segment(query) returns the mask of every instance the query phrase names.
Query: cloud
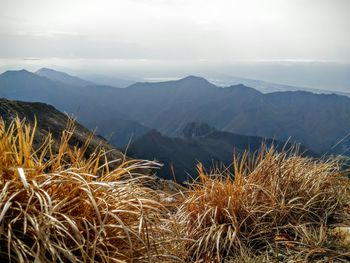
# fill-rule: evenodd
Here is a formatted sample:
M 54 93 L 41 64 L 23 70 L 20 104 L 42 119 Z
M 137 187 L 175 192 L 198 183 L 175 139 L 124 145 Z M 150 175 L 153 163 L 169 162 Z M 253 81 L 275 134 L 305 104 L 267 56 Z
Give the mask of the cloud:
M 350 17 L 347 12 L 350 8 L 350 1 L 338 0 L 223 0 L 92 0 L 64 0 L 58 1 L 36 0 L 14 0 L 8 1 L 0 0 L 0 38 L 1 44 L 0 57 L 55 57 L 149 59 L 162 59 L 166 60 L 187 59 L 198 60 L 204 58 L 211 61 L 254 60 L 339 60 L 350 61 Z
M 23 60 L 28 61 L 37 61 L 41 60 L 41 58 L 35 57 L 26 57 L 28 58 L 23 58 Z
M 78 32 L 69 31 L 49 30 L 43 30 L 41 31 L 18 31 L 8 34 L 9 35 L 17 36 L 22 37 L 40 37 L 44 38 L 65 37 L 79 37 L 84 36 L 84 35 Z

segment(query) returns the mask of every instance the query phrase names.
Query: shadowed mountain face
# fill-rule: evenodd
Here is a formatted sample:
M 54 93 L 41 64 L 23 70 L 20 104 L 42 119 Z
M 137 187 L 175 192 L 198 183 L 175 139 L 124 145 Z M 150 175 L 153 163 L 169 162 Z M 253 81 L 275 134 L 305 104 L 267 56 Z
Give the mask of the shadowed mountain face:
M 87 123 L 86 125 L 89 127 L 97 126 L 96 132 L 101 135 L 108 140 L 108 142 L 118 148 L 122 148 L 131 142 L 143 135 L 151 129 L 135 121 L 127 120 L 116 117 L 106 116 L 110 119 L 105 119 L 103 115 L 98 119 L 94 120 L 92 124 Z
M 172 136 L 178 136 L 182 131 L 185 124 L 192 121 L 205 122 L 218 129 L 245 135 L 251 135 L 286 140 L 291 137 L 291 141 L 296 141 L 319 153 L 329 152 L 334 144 L 350 132 L 350 99 L 345 96 L 317 94 L 299 91 L 293 92 L 280 92 L 264 94 L 243 85 L 239 85 L 223 88 L 215 86 L 201 78 L 191 77 L 177 81 L 158 83 L 135 84 L 124 91 L 125 95 L 119 97 L 124 99 L 117 104 L 124 108 L 128 105 L 135 105 L 128 111 L 129 118 L 142 122 L 149 127 L 155 128 L 165 135 Z M 343 141 L 344 150 L 350 143 Z
M 150 128 L 156 129 L 166 136 L 182 136 L 183 129 L 188 122 L 205 122 L 217 129 L 240 134 L 273 138 L 284 141 L 291 137 L 292 142 L 296 141 L 318 153 L 333 152 L 346 154 L 350 144 L 349 140 L 342 140 L 340 144 L 336 144 L 350 132 L 350 98 L 334 95 L 315 94 L 301 91 L 289 92 L 279 92 L 264 94 L 254 89 L 241 85 L 237 85 L 224 88 L 216 86 L 201 77 L 190 76 L 181 80 L 156 83 L 137 83 L 125 89 L 117 89 L 112 87 L 95 85 L 89 86 L 73 86 L 57 81 L 53 81 L 25 71 L 6 72 L 0 76 L 0 96 L 15 99 L 46 102 L 51 104 L 63 111 L 76 114 L 81 122 L 91 128 L 101 125 L 103 131 L 102 135 L 107 136 L 119 130 L 127 131 L 131 126 L 134 133 L 140 136 Z M 115 144 L 127 144 L 130 134 L 119 142 Z M 124 123 L 131 121 L 130 125 Z
M 214 128 L 209 126 L 208 124 L 204 123 L 190 122 L 184 127 L 183 132 L 182 134 L 184 138 L 190 139 L 192 138 L 204 136 L 209 134 L 215 131 L 215 129 Z
M 17 101 L 13 101 L 5 99 L 0 99 L 0 117 L 4 120 L 6 125 L 9 125 L 17 116 L 21 119 L 25 118 L 27 123 L 29 123 L 33 128 L 35 117 L 37 121 L 37 126 L 34 143 L 36 147 L 40 146 L 44 141 L 49 131 L 51 133 L 55 143 L 53 148 L 57 149 L 57 145 L 60 141 L 60 137 L 63 130 L 65 130 L 68 119 L 66 115 L 57 110 L 52 106 L 42 103 L 32 103 Z M 102 138 L 93 135 L 90 145 L 87 150 L 87 155 L 91 154 L 97 147 L 103 147 L 105 150 L 110 151 L 109 156 L 111 160 L 123 158 L 123 154 L 112 147 Z M 70 142 L 72 146 L 83 146 L 87 138 L 91 135 L 91 131 L 84 127 L 78 123 L 76 123 L 75 132 Z
M 182 182 L 191 178 L 197 178 L 196 164 L 201 161 L 205 168 L 209 169 L 221 164 L 228 165 L 232 163 L 234 153 L 238 154 L 242 153 L 246 150 L 253 152 L 257 151 L 263 143 L 268 146 L 275 145 L 279 151 L 285 146 L 287 150 L 292 145 L 255 136 L 247 136 L 226 132 L 219 131 L 204 123 L 192 123 L 187 124 L 184 128 L 183 133 L 185 137 L 181 138 L 171 138 L 163 135 L 155 130 L 150 131 L 132 143 L 128 149 L 127 154 L 135 158 L 156 159 L 165 165 L 157 174 L 163 178 L 170 179 L 174 176 L 178 182 Z M 314 155 L 310 151 L 308 154 Z M 301 151 L 305 151 L 302 147 Z

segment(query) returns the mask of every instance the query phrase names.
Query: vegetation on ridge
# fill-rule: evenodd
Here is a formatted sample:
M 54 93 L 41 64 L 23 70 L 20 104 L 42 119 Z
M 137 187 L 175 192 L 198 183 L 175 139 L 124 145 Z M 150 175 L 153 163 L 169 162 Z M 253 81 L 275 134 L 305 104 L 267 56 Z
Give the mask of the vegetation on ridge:
M 144 186 L 151 178 L 139 174 L 141 170 L 157 167 L 157 163 L 141 160 L 118 160 L 116 168 L 112 168 L 104 150 L 98 147 L 87 159 L 85 154 L 89 141 L 81 147 L 73 147 L 68 143 L 75 129 L 71 121 L 62 135 L 58 149 L 52 149 L 53 142 L 50 133 L 40 147 L 33 148 L 34 128 L 17 119 L 8 126 L 2 121 L 0 127 L 0 261 L 23 262 L 242 262 L 300 261 L 335 261 L 344 262 L 350 259 L 349 246 L 330 230 L 335 226 L 349 226 L 349 181 L 342 172 L 342 161 L 337 159 L 317 160 L 300 156 L 294 151 L 278 153 L 272 149 L 264 149 L 257 155 L 244 154 L 240 159 L 236 158 L 232 166 L 233 172 L 228 169 L 215 169 L 208 174 L 198 164 L 199 180 L 191 184 L 187 190 L 175 198 L 168 194 Z
M 153 257 L 165 254 L 162 248 L 162 232 L 159 228 L 162 224 L 162 216 L 167 210 L 160 204 L 158 193 L 140 184 L 145 178 L 132 178 L 137 169 L 155 167 L 154 163 L 140 160 L 124 161 L 111 171 L 104 150 L 95 151 L 88 159 L 83 158 L 90 140 L 82 147 L 69 147 L 69 141 L 74 131 L 74 126 L 70 123 L 67 130 L 63 132 L 61 142 L 57 154 L 51 150 L 52 141 L 50 135 L 38 150 L 32 148 L 35 131 L 17 118 L 6 130 L 4 121 L 0 123 L 0 203 L 1 207 L 0 220 L 1 227 L 0 246 L 0 261 L 26 262 L 97 262 L 152 261 Z
M 276 255 L 281 254 L 286 258 L 298 260 L 305 260 L 312 259 L 329 254 L 334 258 L 343 258 L 350 259 L 350 255 L 346 249 L 333 248 L 333 238 L 327 234 L 327 229 L 332 224 L 338 223 L 347 217 L 342 210 L 349 200 L 349 182 L 340 171 L 340 161 L 335 159 L 321 161 L 299 156 L 293 149 L 288 152 L 278 153 L 271 148 L 266 150 L 263 146 L 261 152 L 252 157 L 245 153 L 240 160 L 234 159 L 234 172 L 215 170 L 208 174 L 204 172 L 202 166 L 198 165 L 199 181 L 191 185 L 188 194 L 178 210 L 176 216 L 177 223 L 183 225 L 185 239 L 190 240 L 185 247 L 188 252 L 187 259 L 192 262 L 222 262 L 223 259 L 253 257 L 270 251 L 271 254 L 259 259 L 268 262 L 278 259 Z

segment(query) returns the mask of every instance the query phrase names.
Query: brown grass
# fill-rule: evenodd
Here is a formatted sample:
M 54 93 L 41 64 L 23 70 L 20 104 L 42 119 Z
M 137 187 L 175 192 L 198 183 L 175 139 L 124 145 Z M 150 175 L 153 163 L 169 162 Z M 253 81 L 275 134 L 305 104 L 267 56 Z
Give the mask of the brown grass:
M 342 251 L 335 251 L 331 248 L 327 233 L 328 226 L 338 218 L 345 215 L 339 215 L 347 201 L 349 186 L 349 182 L 340 171 L 341 162 L 337 159 L 319 160 L 301 157 L 294 151 L 279 153 L 263 147 L 260 153 L 251 159 L 248 154 L 244 154 L 240 160 L 235 159 L 234 166 L 234 172 L 214 170 L 211 174 L 206 174 L 201 165 L 198 165 L 199 181 L 192 184 L 190 189 L 176 215 L 177 222 L 183 225 L 183 236 L 188 242 L 183 246 L 186 253 L 185 260 L 191 262 L 221 262 L 225 259 L 244 258 L 251 258 L 269 251 L 273 258 L 282 252 L 284 256 L 295 256 L 304 260 L 326 254 L 338 258 L 350 256 Z
M 132 178 L 135 170 L 155 167 L 154 163 L 141 160 L 125 161 L 121 162 L 116 169 L 110 170 L 108 161 L 103 150 L 96 151 L 87 159 L 83 158 L 90 140 L 81 148 L 68 146 L 75 126 L 70 122 L 62 137 L 58 151 L 53 153 L 51 136 L 48 137 L 39 150 L 33 149 L 34 129 L 17 119 L 5 129 L 5 122 L 0 122 L 0 227 L 0 261 L 25 262 L 140 262 L 157 261 L 160 257 L 167 258 L 167 253 L 163 247 L 168 242 L 164 238 L 166 232 L 158 230 L 163 225 L 164 215 L 168 212 L 159 201 L 158 193 L 142 185 L 142 177 Z
M 33 148 L 35 129 L 17 119 L 6 128 L 5 123 L 0 121 L 0 262 L 203 262 L 276 262 L 280 261 L 301 262 L 345 262 L 350 260 L 349 245 L 341 243 L 339 238 L 330 231 L 333 226 L 341 224 L 348 226 L 350 221 L 349 210 L 349 181 L 344 175 L 341 160 L 334 158 L 319 160 L 302 157 L 292 150 L 281 153 L 263 147 L 260 153 L 252 156 L 248 154 L 234 160 L 233 171 L 216 169 L 208 174 L 198 165 L 199 177 L 197 182 L 192 183 L 187 191 L 172 198 L 168 194 L 153 190 L 145 186 L 151 179 L 142 172 L 157 167 L 156 163 L 143 160 L 108 160 L 106 152 L 99 148 L 90 155 L 86 156 L 89 140 L 81 147 L 71 147 L 70 141 L 74 131 L 74 124 L 71 120 L 62 135 L 60 143 L 54 144 L 50 134 L 38 148 Z

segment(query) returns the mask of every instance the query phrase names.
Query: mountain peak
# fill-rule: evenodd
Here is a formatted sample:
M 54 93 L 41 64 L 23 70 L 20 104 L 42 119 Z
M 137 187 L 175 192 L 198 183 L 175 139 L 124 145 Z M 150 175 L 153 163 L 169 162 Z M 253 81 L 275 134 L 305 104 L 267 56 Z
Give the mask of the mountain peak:
M 41 68 L 34 73 L 39 75 L 40 75 L 40 74 L 48 72 L 52 73 L 54 72 L 61 73 L 65 74 L 65 73 L 54 70 L 54 69 L 44 67 L 42 68 Z
M 233 91 L 244 91 L 245 93 L 249 93 L 258 95 L 262 94 L 261 92 L 253 88 L 247 86 L 243 84 L 238 84 L 236 85 L 232 85 L 228 87 L 225 87 L 226 90 Z
M 200 82 L 209 83 L 209 81 L 204 78 L 199 76 L 190 75 L 188 76 L 183 78 L 178 81 L 195 82 Z
M 24 69 L 20 69 L 22 70 L 10 70 L 3 72 L 5 73 L 0 74 L 0 76 L 12 78 L 19 78 L 28 77 L 38 77 L 33 73 Z
M 89 81 L 82 79 L 78 78 L 78 77 L 67 74 L 67 73 L 48 68 L 44 67 L 35 72 L 35 74 L 55 81 L 59 81 L 69 85 L 78 86 L 85 86 L 92 85 L 93 83 Z
M 55 70 L 45 67 L 43 67 L 38 70 L 37 71 L 37 72 L 42 71 L 55 71 Z
M 8 70 L 3 73 L 4 74 L 8 75 L 21 74 L 32 74 L 34 73 L 27 71 L 29 70 L 23 69 L 19 70 Z

